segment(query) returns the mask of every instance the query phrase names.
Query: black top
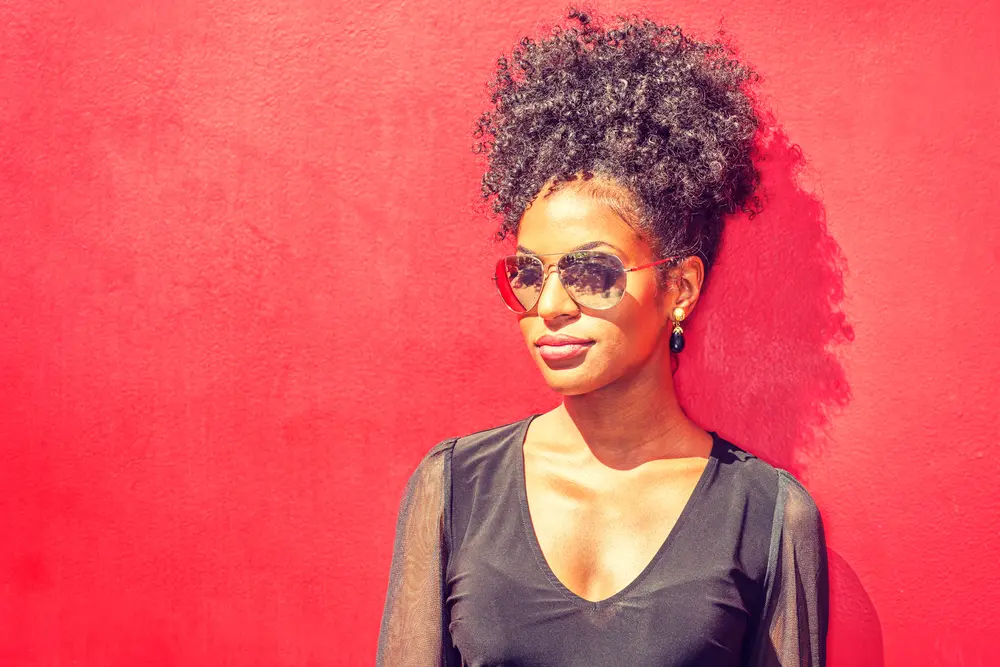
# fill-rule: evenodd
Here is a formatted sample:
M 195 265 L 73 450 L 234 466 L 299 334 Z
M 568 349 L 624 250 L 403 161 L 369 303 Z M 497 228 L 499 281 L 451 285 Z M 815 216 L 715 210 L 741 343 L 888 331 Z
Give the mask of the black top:
M 623 589 L 605 600 L 589 601 L 568 590 L 548 567 L 533 530 L 526 497 L 523 446 L 532 415 L 520 421 L 439 443 L 427 454 L 409 480 L 400 509 L 377 657 L 379 667 L 525 666 L 812 667 L 824 666 L 828 605 L 825 543 L 819 513 L 809 494 L 789 473 L 771 466 L 714 433 L 710 460 L 672 530 L 645 569 Z

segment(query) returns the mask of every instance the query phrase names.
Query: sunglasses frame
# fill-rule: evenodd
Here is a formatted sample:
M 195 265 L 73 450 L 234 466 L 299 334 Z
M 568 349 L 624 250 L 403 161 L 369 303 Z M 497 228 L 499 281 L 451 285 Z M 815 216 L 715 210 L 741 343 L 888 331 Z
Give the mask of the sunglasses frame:
M 605 251 L 588 249 L 559 253 L 507 255 L 497 261 L 494 274 L 492 278 L 504 304 L 510 311 L 519 314 L 527 313 L 534 309 L 539 300 L 549 275 L 543 262 L 543 272 L 542 285 L 531 307 L 521 310 L 513 309 L 503 291 L 505 286 L 514 302 L 520 303 L 507 280 L 503 286 L 499 278 L 503 266 L 510 257 L 531 257 L 535 258 L 587 253 L 592 254 L 598 254 L 612 257 L 620 263 L 625 274 L 654 266 L 683 257 L 681 255 L 669 257 L 645 264 L 629 268 L 625 266 L 620 257 L 612 253 Z M 595 308 L 581 304 L 565 286 L 562 282 L 561 268 L 558 261 L 554 265 L 563 289 L 578 306 L 591 310 L 608 310 L 618 305 L 624 296 L 624 291 L 617 302 L 605 308 Z

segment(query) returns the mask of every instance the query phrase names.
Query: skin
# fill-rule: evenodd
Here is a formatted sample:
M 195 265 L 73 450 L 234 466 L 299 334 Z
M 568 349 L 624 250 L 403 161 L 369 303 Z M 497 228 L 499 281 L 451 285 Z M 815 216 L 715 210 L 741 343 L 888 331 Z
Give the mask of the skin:
M 658 289 L 653 267 L 628 273 L 626 292 L 620 304 L 604 311 L 579 307 L 562 287 L 554 268 L 559 256 L 542 257 L 547 275 L 539 301 L 531 311 L 518 315 L 520 328 L 531 354 L 549 386 L 564 396 L 562 404 L 532 421 L 524 442 L 525 480 L 532 526 L 550 569 L 570 591 L 587 600 L 604 600 L 627 586 L 647 566 L 672 529 L 707 464 L 712 444 L 711 435 L 687 418 L 677 400 L 669 363 L 673 308 L 680 306 L 689 318 L 699 298 L 705 268 L 699 257 L 688 257 L 673 271 L 668 289 Z M 617 254 L 628 268 L 658 260 L 642 235 L 606 205 L 566 184 L 548 196 L 539 195 L 522 216 L 517 235 L 518 244 L 540 255 L 566 252 L 585 242 L 604 241 L 616 245 L 597 248 Z M 596 341 L 584 354 L 566 361 L 545 361 L 534 342 L 542 335 L 560 333 Z

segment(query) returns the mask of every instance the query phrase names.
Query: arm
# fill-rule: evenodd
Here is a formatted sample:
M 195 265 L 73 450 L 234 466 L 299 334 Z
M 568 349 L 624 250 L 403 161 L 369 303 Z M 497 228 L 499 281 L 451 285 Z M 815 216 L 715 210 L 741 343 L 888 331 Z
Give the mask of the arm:
M 827 562 L 824 532 L 819 512 L 810 495 L 793 476 L 779 469 L 779 487 L 772 534 L 767 579 L 765 583 L 765 602 L 756 642 L 751 654 L 750 667 L 826 667 L 826 641 L 829 607 Z
M 448 635 L 445 607 L 444 572 L 448 546 L 448 528 L 446 508 L 450 507 L 450 459 L 453 440 L 439 443 L 423 459 L 407 483 L 399 509 L 388 586 L 379 635 L 376 662 L 377 667 L 440 667 L 451 664 L 454 653 Z

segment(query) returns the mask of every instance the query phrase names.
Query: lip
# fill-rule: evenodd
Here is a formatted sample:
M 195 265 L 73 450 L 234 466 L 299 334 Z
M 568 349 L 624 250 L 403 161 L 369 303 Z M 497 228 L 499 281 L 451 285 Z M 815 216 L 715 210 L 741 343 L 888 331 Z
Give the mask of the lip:
M 547 346 L 551 347 L 575 345 L 588 345 L 594 342 L 594 340 L 578 338 L 566 335 L 543 335 L 535 341 L 536 346 Z
M 592 340 L 583 339 L 565 335 L 545 335 L 536 340 L 536 345 L 542 358 L 547 361 L 559 361 L 573 358 L 583 354 L 596 343 Z
M 573 358 L 583 354 L 593 345 L 593 342 L 584 344 L 542 345 L 538 347 L 540 356 L 547 361 L 558 361 Z

